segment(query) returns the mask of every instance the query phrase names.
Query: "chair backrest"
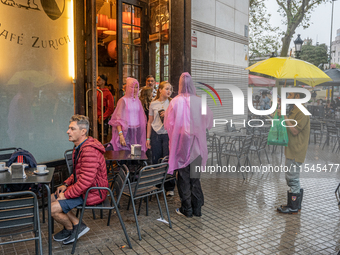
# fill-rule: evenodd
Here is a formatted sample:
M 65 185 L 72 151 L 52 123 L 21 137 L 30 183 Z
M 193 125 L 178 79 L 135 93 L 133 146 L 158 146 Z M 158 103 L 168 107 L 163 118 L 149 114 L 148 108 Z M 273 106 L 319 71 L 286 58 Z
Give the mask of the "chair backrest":
M 0 236 L 3 236 L 15 234 L 19 234 L 32 231 L 36 231 L 40 225 L 39 224 L 39 218 L 37 198 L 36 194 L 30 191 L 21 191 L 23 192 L 4 193 L 0 194 Z M 22 241 L 28 239 L 24 238 L 22 239 L 16 239 L 12 241 L 5 243 L 14 243 Z M 8 199 L 9 196 L 13 197 L 14 195 L 15 198 Z M 29 197 L 26 196 L 29 195 Z
M 241 146 L 240 151 L 241 155 L 248 155 L 252 142 L 253 138 L 253 135 L 248 135 L 246 136 L 245 136 L 242 143 L 242 148 Z
M 14 152 L 17 151 L 17 148 L 13 148 L 15 147 L 11 148 L 4 148 L 0 149 L 0 162 L 7 162 L 11 157 Z
M 167 174 L 168 168 L 168 163 L 162 163 L 158 164 L 147 166 L 141 169 L 138 175 L 138 178 L 134 193 L 134 198 L 138 192 L 138 190 L 147 188 L 156 187 L 154 186 L 159 185 L 161 191 L 164 187 L 164 182 Z
M 168 162 L 169 158 L 169 156 L 165 156 L 165 157 L 159 159 L 158 162 L 159 163 L 163 163 Z
M 310 130 L 321 130 L 322 125 L 321 124 L 320 122 L 316 121 L 311 121 L 310 124 Z
M 117 198 L 116 202 L 119 204 L 120 200 L 121 197 L 125 187 L 129 180 L 129 171 L 126 165 L 124 164 L 120 169 L 116 177 L 115 178 L 113 188 L 113 193 L 116 194 Z
M 329 123 L 326 127 L 327 129 L 327 133 L 330 134 L 338 134 L 338 130 L 336 126 L 334 125 L 330 125 Z
M 73 149 L 70 149 L 65 151 L 64 156 L 68 170 L 69 176 L 73 173 L 73 159 L 72 157 Z

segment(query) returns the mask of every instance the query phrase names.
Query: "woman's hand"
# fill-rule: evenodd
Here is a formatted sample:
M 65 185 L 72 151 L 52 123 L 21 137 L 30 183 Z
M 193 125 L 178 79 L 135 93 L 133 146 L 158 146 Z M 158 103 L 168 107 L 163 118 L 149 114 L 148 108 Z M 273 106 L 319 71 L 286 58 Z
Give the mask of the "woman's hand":
M 158 115 L 162 118 L 163 118 L 165 113 L 165 111 L 163 111 Z
M 146 146 L 148 149 L 152 149 L 151 148 L 150 140 L 147 140 L 146 142 Z
M 120 143 L 122 146 L 126 146 L 126 142 L 124 136 L 122 135 L 119 136 L 120 142 Z

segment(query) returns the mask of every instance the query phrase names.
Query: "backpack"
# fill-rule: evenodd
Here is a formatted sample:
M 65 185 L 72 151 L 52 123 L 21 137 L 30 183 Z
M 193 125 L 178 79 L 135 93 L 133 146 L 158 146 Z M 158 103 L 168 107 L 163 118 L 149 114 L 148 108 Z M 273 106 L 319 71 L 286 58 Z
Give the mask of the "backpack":
M 13 152 L 10 158 L 7 162 L 7 167 L 11 166 L 11 164 L 16 163 L 23 163 L 28 164 L 28 167 L 33 168 L 37 166 L 37 163 L 33 155 L 29 152 L 20 148 L 19 148 L 14 152 Z M 26 190 L 30 190 L 34 192 L 38 191 L 38 187 L 36 185 L 32 184 L 10 184 L 12 185 L 7 185 L 8 190 L 11 192 L 21 191 Z

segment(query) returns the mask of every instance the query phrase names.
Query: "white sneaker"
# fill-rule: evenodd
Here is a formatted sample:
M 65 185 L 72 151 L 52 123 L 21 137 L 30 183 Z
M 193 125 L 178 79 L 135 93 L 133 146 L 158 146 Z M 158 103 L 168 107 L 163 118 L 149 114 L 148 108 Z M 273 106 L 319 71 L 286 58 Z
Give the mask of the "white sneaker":
M 166 194 L 166 196 L 174 196 L 174 191 L 167 191 Z

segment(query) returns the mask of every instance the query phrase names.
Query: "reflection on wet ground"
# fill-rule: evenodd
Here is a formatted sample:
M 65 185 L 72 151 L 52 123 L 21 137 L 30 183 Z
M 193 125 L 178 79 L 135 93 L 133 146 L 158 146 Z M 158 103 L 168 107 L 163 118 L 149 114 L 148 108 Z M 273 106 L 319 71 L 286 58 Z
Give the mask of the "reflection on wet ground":
M 310 143 L 305 163 L 309 165 L 309 172 L 303 170 L 301 176 L 301 185 L 304 189 L 304 195 L 301 212 L 296 215 L 282 215 L 276 212 L 276 207 L 286 203 L 286 194 L 287 188 L 284 177 L 284 173 L 248 173 L 244 181 L 241 174 L 202 174 L 202 183 L 205 199 L 202 218 L 186 218 L 175 213 L 175 209 L 181 204 L 176 189 L 175 196 L 168 199 L 173 228 L 171 229 L 164 223 L 156 221 L 160 217 L 155 197 L 149 204 L 149 216 L 145 216 L 145 203 L 143 203 L 139 220 L 143 239 L 139 242 L 132 210 L 126 211 L 127 199 L 123 198 L 120 209 L 134 249 L 121 248 L 126 242 L 116 215 L 112 217 L 111 226 L 106 227 L 107 212 L 104 212 L 104 217 L 93 220 L 91 211 L 86 212 L 84 221 L 92 230 L 78 240 L 76 254 L 337 254 L 340 248 L 340 226 L 338 200 L 334 192 L 340 180 L 340 169 L 329 172 L 330 164 L 340 164 L 339 155 L 331 152 L 334 144 L 326 145 L 324 151 L 318 144 Z M 20 244 L 0 246 L 1 254 L 34 254 L 34 242 L 28 242 Z M 271 166 L 283 164 L 284 160 L 279 147 L 272 155 L 272 147 L 268 152 Z M 53 241 L 53 254 L 70 254 L 72 247 Z M 44 254 L 47 254 L 47 224 L 42 224 Z M 260 165 L 256 154 L 251 154 L 251 165 Z M 264 154 L 261 155 L 262 163 L 268 165 Z M 56 233 L 61 230 L 61 225 L 55 224 Z M 313 164 L 316 171 L 310 170 Z M 162 198 L 161 203 L 164 209 Z

